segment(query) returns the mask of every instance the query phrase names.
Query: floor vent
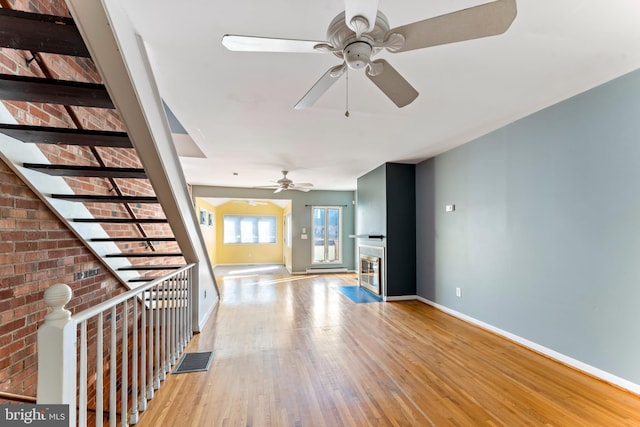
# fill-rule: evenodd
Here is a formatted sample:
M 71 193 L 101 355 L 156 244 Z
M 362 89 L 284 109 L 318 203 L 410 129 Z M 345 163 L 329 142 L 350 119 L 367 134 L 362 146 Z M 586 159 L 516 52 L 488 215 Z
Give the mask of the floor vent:
M 213 352 L 208 352 L 188 353 L 184 355 L 174 371 L 173 372 L 174 374 L 181 373 L 193 372 L 202 371 L 207 371 L 211 363 Z

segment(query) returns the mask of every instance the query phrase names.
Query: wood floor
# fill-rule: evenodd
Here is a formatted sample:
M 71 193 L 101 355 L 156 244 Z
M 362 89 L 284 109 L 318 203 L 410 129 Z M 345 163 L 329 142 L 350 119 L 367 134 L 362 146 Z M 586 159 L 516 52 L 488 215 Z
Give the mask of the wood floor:
M 504 339 L 454 318 L 418 301 L 356 304 L 337 291 L 336 287 L 356 284 L 355 275 L 320 275 L 316 276 L 264 276 L 228 277 L 221 280 L 221 302 L 203 332 L 194 338 L 187 351 L 214 351 L 214 359 L 208 371 L 182 374 L 171 374 L 141 417 L 139 426 L 358 426 L 640 426 L 640 398 L 573 370 Z

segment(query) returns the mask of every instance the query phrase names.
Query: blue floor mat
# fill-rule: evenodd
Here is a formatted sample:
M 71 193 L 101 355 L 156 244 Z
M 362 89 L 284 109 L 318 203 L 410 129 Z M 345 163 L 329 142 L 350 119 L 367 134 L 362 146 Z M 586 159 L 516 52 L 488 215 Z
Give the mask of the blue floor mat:
M 355 303 L 381 302 L 382 300 L 381 298 L 365 290 L 358 286 L 341 286 L 336 289 Z

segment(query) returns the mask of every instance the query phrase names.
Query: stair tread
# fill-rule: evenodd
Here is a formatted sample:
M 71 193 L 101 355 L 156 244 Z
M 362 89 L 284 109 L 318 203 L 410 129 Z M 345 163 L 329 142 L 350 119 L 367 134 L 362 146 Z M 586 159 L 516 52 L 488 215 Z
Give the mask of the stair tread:
M 112 258 L 117 257 L 130 258 L 153 257 L 180 257 L 184 255 L 181 253 L 175 253 L 169 252 L 165 253 L 157 252 L 134 252 L 132 253 L 117 253 L 105 254 L 104 257 Z
M 109 203 L 158 203 L 157 197 L 153 196 L 121 196 L 99 195 L 83 195 L 73 194 L 69 195 L 61 194 L 52 194 L 51 198 L 66 200 L 71 201 L 86 202 Z
M 153 224 L 168 223 L 168 219 L 156 218 L 73 218 L 69 220 L 74 222 L 89 223 L 102 223 L 121 224 L 125 224 L 144 223 Z
M 118 148 L 132 148 L 133 146 L 126 132 L 105 131 L 70 128 L 45 127 L 25 125 L 0 124 L 0 132 L 26 143 L 57 144 L 88 146 L 100 146 Z
M 23 167 L 34 170 L 54 176 L 92 177 L 115 178 L 144 179 L 148 178 L 143 168 L 128 168 L 112 167 L 90 166 L 71 165 L 49 164 L 23 163 Z
M 143 242 L 148 241 L 167 242 L 176 241 L 175 237 L 103 237 L 99 238 L 91 238 L 87 240 L 95 242 Z
M 157 277 L 150 277 L 152 278 L 146 277 L 141 277 L 133 278 L 128 280 L 129 282 L 133 282 L 148 281 L 157 279 L 163 276 L 159 276 Z M 180 287 L 176 288 L 171 288 L 171 287 L 166 291 L 169 292 L 175 292 L 176 290 L 180 291 L 184 289 Z M 164 292 L 164 290 L 160 288 L 159 292 Z M 157 292 L 155 291 L 145 291 L 148 292 Z M 185 280 L 180 280 L 183 281 Z
M 42 78 L 4 74 L 0 74 L 0 100 L 35 102 L 114 109 L 114 105 L 104 86 L 99 84 Z
M 122 271 L 129 271 L 146 270 L 150 271 L 155 270 L 176 270 L 181 268 L 186 265 L 175 265 L 165 264 L 163 265 L 138 266 L 130 266 L 117 268 L 117 270 Z
M 18 11 L 2 8 L 0 12 L 0 46 L 16 49 L 84 57 L 90 57 L 90 54 L 72 18 Z

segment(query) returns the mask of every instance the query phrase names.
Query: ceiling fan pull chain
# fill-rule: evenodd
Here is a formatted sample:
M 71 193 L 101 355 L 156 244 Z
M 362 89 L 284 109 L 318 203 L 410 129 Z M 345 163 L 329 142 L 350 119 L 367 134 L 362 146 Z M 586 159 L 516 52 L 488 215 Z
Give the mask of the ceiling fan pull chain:
M 347 119 L 350 115 L 349 110 L 349 73 L 348 68 L 347 66 L 345 70 L 346 74 L 346 108 L 345 117 L 347 117 Z

